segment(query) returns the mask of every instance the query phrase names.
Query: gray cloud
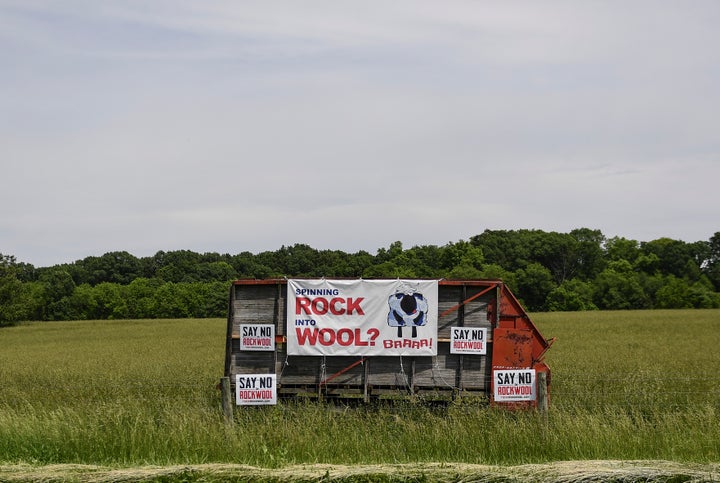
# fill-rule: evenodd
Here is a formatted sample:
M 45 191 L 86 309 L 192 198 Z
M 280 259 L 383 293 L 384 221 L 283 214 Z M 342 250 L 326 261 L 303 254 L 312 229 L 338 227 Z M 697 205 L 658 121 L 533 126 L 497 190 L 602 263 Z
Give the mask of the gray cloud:
M 719 7 L 716 2 L 464 2 L 251 2 L 5 2 L 0 3 L 0 158 L 4 182 L 0 197 L 0 251 L 41 267 L 114 250 L 127 250 L 140 256 L 173 249 L 228 252 L 273 250 L 283 244 L 308 243 L 318 248 L 372 251 L 400 239 L 405 245 L 442 244 L 493 229 L 533 228 L 564 231 L 583 226 L 601 229 L 606 235 L 648 240 L 664 236 L 692 241 L 708 239 L 717 229 L 715 184 L 720 174 L 719 142 L 714 121 L 720 106 Z

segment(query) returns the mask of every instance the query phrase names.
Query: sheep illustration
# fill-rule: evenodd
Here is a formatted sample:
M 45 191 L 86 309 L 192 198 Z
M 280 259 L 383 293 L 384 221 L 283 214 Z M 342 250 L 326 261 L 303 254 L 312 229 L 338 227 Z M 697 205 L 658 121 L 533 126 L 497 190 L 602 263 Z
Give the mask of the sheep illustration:
M 403 338 L 403 327 L 409 326 L 412 327 L 412 337 L 417 338 L 417 326 L 424 326 L 427 322 L 428 303 L 424 295 L 408 285 L 404 285 L 388 298 L 389 311 L 387 320 L 390 327 L 397 327 L 397 337 Z

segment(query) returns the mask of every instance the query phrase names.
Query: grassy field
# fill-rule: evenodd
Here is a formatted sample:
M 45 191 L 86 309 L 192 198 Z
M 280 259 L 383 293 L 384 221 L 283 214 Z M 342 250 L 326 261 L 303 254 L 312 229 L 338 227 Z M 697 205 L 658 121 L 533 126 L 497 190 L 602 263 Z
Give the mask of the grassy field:
M 30 323 L 0 330 L 0 463 L 6 465 L 84 464 L 111 467 L 238 464 L 280 469 L 296 465 L 398 465 L 409 464 L 526 465 L 573 460 L 659 460 L 695 464 L 712 464 L 720 462 L 720 374 L 718 370 L 720 339 L 720 310 L 538 313 L 532 316 L 544 336 L 558 338 L 546 357 L 552 370 L 551 407 L 546 418 L 533 413 L 509 413 L 474 404 L 453 404 L 443 411 L 411 403 L 398 407 L 348 409 L 312 404 L 284 404 L 236 411 L 235 425 L 224 425 L 217 383 L 224 369 L 225 320 L 213 319 Z

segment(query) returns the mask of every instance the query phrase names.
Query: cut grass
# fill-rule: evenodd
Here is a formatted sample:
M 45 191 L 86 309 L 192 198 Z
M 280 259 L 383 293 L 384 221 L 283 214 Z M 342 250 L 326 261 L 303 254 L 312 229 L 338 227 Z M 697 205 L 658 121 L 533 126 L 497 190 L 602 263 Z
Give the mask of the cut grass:
M 132 481 L 155 482 L 274 482 L 331 482 L 342 483 L 377 482 L 427 482 L 431 481 L 494 482 L 532 481 L 538 483 L 548 482 L 583 483 L 600 481 L 621 482 L 641 481 L 646 482 L 715 482 L 720 480 L 720 465 L 683 464 L 665 461 L 571 461 L 511 466 L 501 466 L 454 463 L 433 463 L 362 465 L 329 465 L 325 464 L 288 466 L 280 469 L 271 469 L 235 464 L 174 465 L 161 467 L 153 466 L 143 466 L 132 468 L 120 468 L 91 465 L 72 465 L 68 464 L 43 466 L 15 465 L 0 466 L 0 481 L 87 482 L 119 483 Z

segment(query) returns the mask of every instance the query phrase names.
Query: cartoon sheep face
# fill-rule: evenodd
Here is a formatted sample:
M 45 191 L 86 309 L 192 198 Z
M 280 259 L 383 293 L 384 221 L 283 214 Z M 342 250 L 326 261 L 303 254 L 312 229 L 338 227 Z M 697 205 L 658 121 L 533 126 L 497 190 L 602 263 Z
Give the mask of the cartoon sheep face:
M 402 287 L 388 298 L 389 311 L 387 320 L 390 327 L 398 327 L 398 337 L 402 337 L 402 327 L 412 327 L 412 337 L 417 337 L 417 326 L 424 326 L 427 322 L 428 303 L 423 294 L 418 292 L 410 287 Z

